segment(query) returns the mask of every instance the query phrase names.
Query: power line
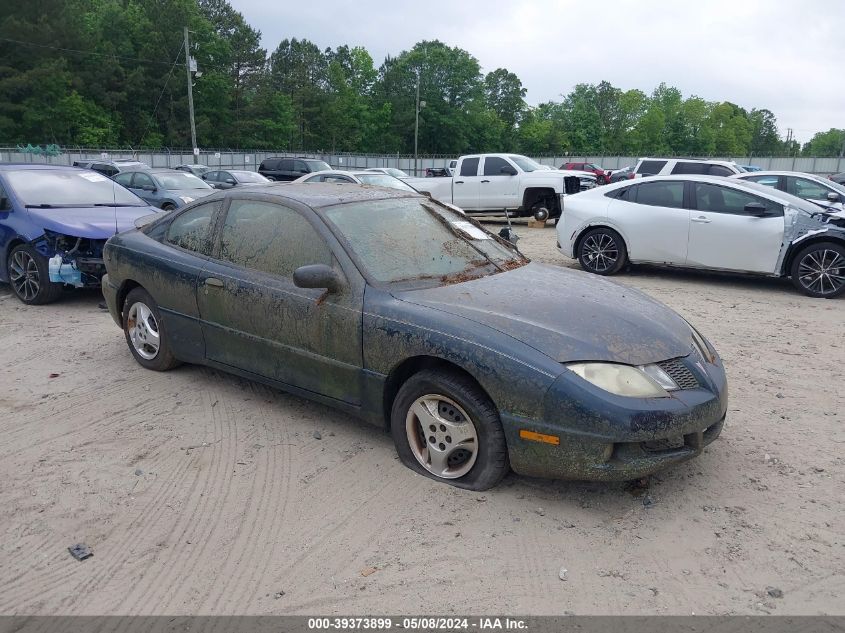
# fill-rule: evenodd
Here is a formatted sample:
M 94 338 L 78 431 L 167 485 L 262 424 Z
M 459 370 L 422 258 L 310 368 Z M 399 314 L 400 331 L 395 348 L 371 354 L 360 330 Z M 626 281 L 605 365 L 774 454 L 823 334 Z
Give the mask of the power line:
M 167 61 L 143 59 L 107 53 L 102 53 L 91 51 L 85 51 L 76 49 L 72 49 L 16 40 L 4 37 L 0 37 L 0 41 L 8 42 L 26 46 L 30 46 L 72 53 L 132 61 L 146 63 L 165 65 L 171 65 L 171 62 Z
M 169 81 L 180 57 L 184 49 L 180 48 L 171 66 L 165 81 L 161 92 L 157 100 L 152 114 L 148 120 L 144 131 L 139 140 L 139 144 L 142 142 L 155 118 L 156 113 L 162 98 L 168 86 Z

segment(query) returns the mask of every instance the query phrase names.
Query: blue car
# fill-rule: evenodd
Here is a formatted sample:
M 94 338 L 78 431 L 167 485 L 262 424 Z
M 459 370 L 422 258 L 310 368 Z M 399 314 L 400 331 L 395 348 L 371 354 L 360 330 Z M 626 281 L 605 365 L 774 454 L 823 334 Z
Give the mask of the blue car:
M 161 210 L 152 207 L 117 183 L 96 171 L 49 165 L 15 164 L 0 164 L 0 281 L 9 283 L 14 294 L 25 304 L 44 304 L 57 300 L 65 287 L 98 287 L 104 274 L 103 249 L 106 240 L 117 233 L 133 228 L 135 220 Z

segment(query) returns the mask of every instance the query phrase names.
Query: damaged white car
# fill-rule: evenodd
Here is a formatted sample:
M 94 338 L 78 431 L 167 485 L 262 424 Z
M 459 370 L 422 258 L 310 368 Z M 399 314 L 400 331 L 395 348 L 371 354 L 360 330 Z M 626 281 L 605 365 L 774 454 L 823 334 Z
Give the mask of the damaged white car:
M 756 183 L 710 176 L 687 175 L 683 176 L 662 176 L 622 182 L 579 194 L 568 199 L 565 213 L 557 226 L 559 250 L 565 255 L 578 260 L 585 270 L 602 275 L 618 274 L 627 264 L 651 264 L 788 277 L 801 292 L 814 297 L 833 298 L 845 292 L 845 213 L 826 211 L 806 200 Z

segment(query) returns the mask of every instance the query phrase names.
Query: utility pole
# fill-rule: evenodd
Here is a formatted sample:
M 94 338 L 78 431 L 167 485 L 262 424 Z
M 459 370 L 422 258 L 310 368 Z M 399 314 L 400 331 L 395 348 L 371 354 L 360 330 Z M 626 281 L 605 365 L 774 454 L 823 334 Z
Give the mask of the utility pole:
M 418 135 L 419 123 L 420 101 L 420 71 L 417 67 L 416 95 L 415 118 L 414 152 L 414 177 L 419 177 L 417 164 L 418 158 Z
M 192 88 L 193 82 L 192 69 L 193 61 L 190 55 L 189 38 L 189 31 L 187 26 L 184 26 L 184 39 L 185 59 L 188 93 L 188 101 L 190 122 L 192 147 L 196 155 L 197 146 L 193 99 Z

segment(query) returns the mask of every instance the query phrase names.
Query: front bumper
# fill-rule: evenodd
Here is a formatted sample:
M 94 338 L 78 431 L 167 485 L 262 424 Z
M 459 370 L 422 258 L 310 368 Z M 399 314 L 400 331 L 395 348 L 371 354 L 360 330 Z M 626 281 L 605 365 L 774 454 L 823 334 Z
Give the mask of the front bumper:
M 506 414 L 501 415 L 508 445 L 511 468 L 521 475 L 558 479 L 608 481 L 636 479 L 696 457 L 719 436 L 725 423 L 727 407 L 727 386 L 720 360 L 711 365 L 691 359 L 683 359 L 698 378 L 699 388 L 676 391 L 668 398 L 622 398 L 582 384 L 566 372 L 558 378 L 544 399 L 545 414 L 542 420 L 529 420 Z M 538 441 L 521 436 L 520 431 L 527 432 L 531 438 L 542 437 L 547 441 Z
M 108 274 L 104 274 L 101 280 L 101 288 L 109 313 L 117 325 L 122 328 L 122 317 L 118 309 L 117 301 L 119 289 L 111 284 L 109 278 Z

